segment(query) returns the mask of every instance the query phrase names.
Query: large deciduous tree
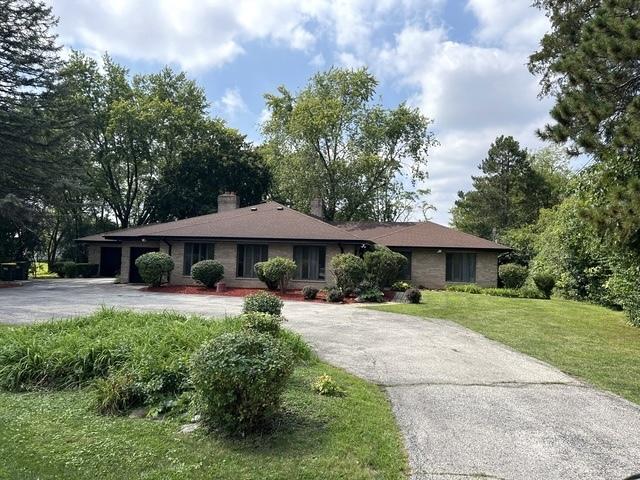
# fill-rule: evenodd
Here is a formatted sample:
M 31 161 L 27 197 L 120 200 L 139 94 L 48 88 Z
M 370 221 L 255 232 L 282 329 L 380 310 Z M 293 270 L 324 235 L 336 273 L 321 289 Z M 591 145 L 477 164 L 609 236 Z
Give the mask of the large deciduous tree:
M 121 227 L 143 224 L 149 220 L 154 207 L 149 201 L 149 196 L 163 168 L 179 159 L 184 153 L 200 143 L 207 121 L 206 115 L 207 103 L 203 91 L 183 73 L 176 73 L 167 68 L 156 74 L 130 76 L 126 69 L 105 56 L 101 69 L 95 60 L 74 51 L 62 73 L 64 88 L 75 102 L 83 121 L 75 141 L 76 148 L 88 158 L 87 173 L 97 196 L 105 200 Z
M 394 109 L 386 109 L 374 101 L 377 81 L 366 69 L 353 70 L 333 68 L 325 72 L 316 74 L 302 90 L 294 94 L 281 85 L 277 94 L 267 94 L 265 98 L 270 117 L 263 125 L 263 133 L 266 139 L 264 150 L 268 162 L 274 173 L 274 195 L 302 211 L 308 211 L 311 198 L 322 198 L 325 219 L 330 220 L 394 220 L 405 213 L 408 203 L 417 203 L 420 192 L 414 188 L 417 183 L 426 180 L 427 151 L 436 141 L 429 129 L 430 121 L 417 110 L 402 104 Z
M 152 207 L 150 221 L 167 221 L 211 213 L 217 211 L 217 195 L 225 191 L 234 191 L 238 196 L 242 206 L 258 203 L 264 199 L 270 186 L 271 175 L 259 151 L 246 141 L 245 136 L 226 126 L 223 122 L 213 120 L 208 123 L 205 134 L 193 148 L 183 151 L 178 160 L 164 165 L 150 195 L 149 203 Z

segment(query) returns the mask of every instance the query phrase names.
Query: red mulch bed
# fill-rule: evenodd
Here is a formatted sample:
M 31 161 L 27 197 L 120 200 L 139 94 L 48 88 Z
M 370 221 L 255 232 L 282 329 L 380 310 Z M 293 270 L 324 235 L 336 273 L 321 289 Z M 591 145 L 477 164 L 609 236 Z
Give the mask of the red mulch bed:
M 0 288 L 10 288 L 19 287 L 23 285 L 21 284 L 20 284 L 0 283 Z
M 193 294 L 238 297 L 244 297 L 250 294 L 267 290 L 256 288 L 237 288 L 227 287 L 226 291 L 222 293 L 218 293 L 215 288 L 209 289 L 199 286 L 187 286 L 167 285 L 159 287 L 148 287 L 147 291 L 166 293 Z M 284 294 L 274 290 L 270 292 L 285 300 L 303 301 L 312 302 L 324 302 L 324 296 L 323 292 L 319 292 L 316 300 L 304 300 L 301 290 L 289 290 Z
M 199 286 L 188 286 L 166 285 L 159 287 L 147 287 L 146 291 L 165 293 L 192 294 L 237 297 L 244 297 L 255 292 L 265 291 L 265 289 L 251 288 L 238 288 L 228 287 L 225 292 L 219 293 L 214 289 L 209 289 Z M 285 300 L 325 303 L 325 295 L 323 291 L 319 292 L 316 300 L 304 300 L 301 290 L 289 290 L 284 294 L 274 290 L 270 292 Z M 395 292 L 386 291 L 384 299 L 388 301 L 393 299 Z M 355 303 L 355 298 L 345 298 L 344 303 Z

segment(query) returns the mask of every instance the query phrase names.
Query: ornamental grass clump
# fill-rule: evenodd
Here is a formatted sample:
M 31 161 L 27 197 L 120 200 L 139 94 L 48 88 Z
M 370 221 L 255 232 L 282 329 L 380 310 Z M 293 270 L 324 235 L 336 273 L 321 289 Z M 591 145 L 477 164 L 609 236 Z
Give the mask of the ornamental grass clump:
M 196 391 L 196 404 L 205 424 L 213 428 L 219 428 L 231 434 L 243 435 L 267 428 L 279 410 L 281 398 L 294 367 L 294 356 L 284 343 L 270 335 L 240 332 L 221 335 L 202 346 L 190 359 L 191 381 Z
M 240 330 L 241 324 L 235 318 L 214 323 L 205 318 L 184 316 L 174 313 L 142 313 L 111 309 L 103 309 L 90 316 L 32 325 L 5 328 L 0 337 L 0 389 L 15 391 L 71 389 L 92 386 L 95 407 L 102 413 L 120 413 L 139 406 L 151 406 L 168 398 L 174 398 L 190 388 L 188 365 L 189 356 L 203 343 L 223 333 Z

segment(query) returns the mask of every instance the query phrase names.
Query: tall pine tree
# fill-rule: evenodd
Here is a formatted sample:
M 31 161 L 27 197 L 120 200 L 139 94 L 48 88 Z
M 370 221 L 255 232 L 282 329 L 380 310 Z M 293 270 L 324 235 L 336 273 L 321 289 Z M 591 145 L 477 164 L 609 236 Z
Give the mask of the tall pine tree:
M 537 218 L 539 209 L 547 206 L 551 196 L 551 187 L 542 175 L 532 167 L 527 151 L 511 136 L 500 136 L 492 144 L 486 157 L 479 167 L 483 175 L 473 177 L 473 190 L 466 192 L 458 192 L 458 198 L 451 212 L 453 226 L 463 231 L 490 239 L 495 239 L 505 230 L 534 222 Z

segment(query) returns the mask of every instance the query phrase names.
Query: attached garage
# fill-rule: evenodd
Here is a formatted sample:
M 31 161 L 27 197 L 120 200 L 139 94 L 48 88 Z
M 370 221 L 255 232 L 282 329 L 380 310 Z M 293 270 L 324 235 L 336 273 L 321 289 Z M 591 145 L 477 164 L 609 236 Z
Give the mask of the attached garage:
M 120 274 L 121 268 L 122 247 L 104 246 L 100 247 L 100 261 L 99 274 L 103 277 L 114 277 Z

